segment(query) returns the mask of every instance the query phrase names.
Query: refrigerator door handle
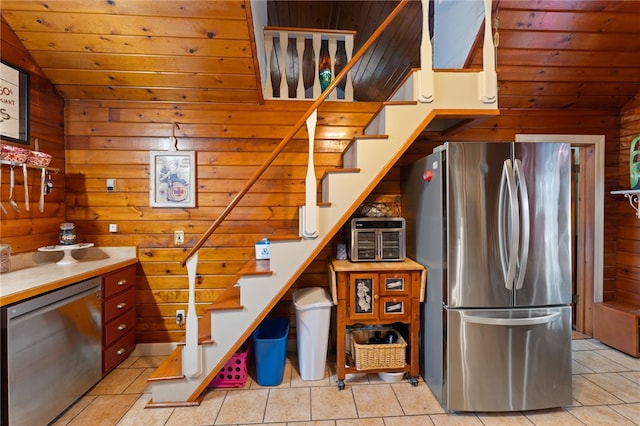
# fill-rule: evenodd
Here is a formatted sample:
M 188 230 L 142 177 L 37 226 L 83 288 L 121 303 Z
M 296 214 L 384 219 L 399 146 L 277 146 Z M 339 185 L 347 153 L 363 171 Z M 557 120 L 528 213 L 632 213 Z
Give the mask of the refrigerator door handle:
M 521 244 L 518 262 L 518 274 L 516 282 L 516 290 L 521 289 L 523 285 L 528 258 L 530 237 L 530 213 L 527 182 L 523 172 L 521 160 L 516 159 L 514 163 L 514 171 L 516 179 L 520 205 L 520 214 L 522 234 L 522 244 Z
M 503 161 L 503 167 L 500 186 L 498 223 L 499 245 L 500 258 L 505 287 L 509 290 L 512 290 L 516 273 L 517 259 L 517 254 L 519 251 L 519 228 L 518 207 L 516 193 L 516 185 L 514 172 L 510 159 Z M 509 215 L 509 223 L 505 223 L 505 216 L 507 212 Z M 508 200 L 508 211 L 505 205 Z
M 561 315 L 561 312 L 556 312 L 554 313 L 538 317 L 516 318 L 499 318 L 476 316 L 465 314 L 462 315 L 463 322 L 487 325 L 510 326 L 526 326 L 546 324 L 551 322 Z

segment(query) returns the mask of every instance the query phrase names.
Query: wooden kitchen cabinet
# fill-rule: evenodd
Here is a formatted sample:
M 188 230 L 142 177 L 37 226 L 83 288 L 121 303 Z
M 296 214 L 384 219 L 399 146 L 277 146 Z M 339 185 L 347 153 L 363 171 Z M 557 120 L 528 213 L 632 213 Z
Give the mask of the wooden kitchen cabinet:
M 406 324 L 408 331 L 408 341 L 407 361 L 404 368 L 387 368 L 364 370 L 368 372 L 406 372 L 412 384 L 417 385 L 419 374 L 419 356 L 418 339 L 420 331 L 420 304 L 424 299 L 426 276 L 426 271 L 423 266 L 410 259 L 399 262 L 354 262 L 333 259 L 328 262 L 333 302 L 336 306 L 336 355 L 338 387 L 343 390 L 346 373 L 363 372 L 356 369 L 346 340 L 350 330 L 355 326 L 379 326 L 397 323 Z
M 132 265 L 102 276 L 102 292 L 103 314 L 102 318 L 103 338 L 102 368 L 104 375 L 114 368 L 132 352 L 136 343 L 135 329 L 136 321 L 136 296 L 135 292 L 136 272 L 136 266 Z

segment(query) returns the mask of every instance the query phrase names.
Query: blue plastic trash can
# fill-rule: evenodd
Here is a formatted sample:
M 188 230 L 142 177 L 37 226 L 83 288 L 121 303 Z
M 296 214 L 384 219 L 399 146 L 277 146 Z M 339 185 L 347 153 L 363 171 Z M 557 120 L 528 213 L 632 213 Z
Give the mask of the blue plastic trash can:
M 283 379 L 286 360 L 286 351 L 289 328 L 289 320 L 285 318 L 265 318 L 252 334 L 252 338 L 254 345 L 254 353 L 256 365 L 256 380 L 259 385 L 264 386 L 276 386 L 280 384 Z

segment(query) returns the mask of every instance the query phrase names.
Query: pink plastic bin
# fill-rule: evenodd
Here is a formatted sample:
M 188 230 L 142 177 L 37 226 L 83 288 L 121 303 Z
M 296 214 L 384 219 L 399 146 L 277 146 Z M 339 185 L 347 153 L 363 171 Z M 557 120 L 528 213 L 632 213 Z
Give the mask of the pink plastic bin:
M 209 387 L 229 388 L 240 388 L 245 386 L 248 373 L 248 359 L 250 351 L 250 341 L 241 347 L 240 351 L 236 352 L 211 382 L 210 381 Z

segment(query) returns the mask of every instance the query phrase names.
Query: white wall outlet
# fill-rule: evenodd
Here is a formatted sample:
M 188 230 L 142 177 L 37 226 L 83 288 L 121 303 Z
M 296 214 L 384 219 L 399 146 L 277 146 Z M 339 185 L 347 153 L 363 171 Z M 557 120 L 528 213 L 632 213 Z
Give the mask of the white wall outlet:
M 117 233 L 118 231 L 118 225 L 116 224 L 109 224 L 109 232 L 113 233 Z
M 176 245 L 180 245 L 184 244 L 185 234 L 184 236 L 184 231 L 174 231 L 174 244 Z
M 183 310 L 176 310 L 176 324 L 180 326 L 182 326 L 185 320 L 185 311 Z

